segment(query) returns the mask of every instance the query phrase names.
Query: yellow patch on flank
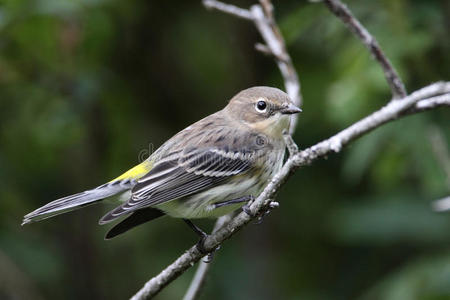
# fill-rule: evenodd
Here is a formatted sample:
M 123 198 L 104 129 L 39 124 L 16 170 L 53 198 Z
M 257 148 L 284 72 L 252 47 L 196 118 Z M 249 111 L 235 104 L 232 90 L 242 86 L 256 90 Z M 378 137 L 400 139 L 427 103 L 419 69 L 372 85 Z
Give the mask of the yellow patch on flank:
M 145 175 L 146 174 L 151 170 L 153 165 L 152 162 L 144 161 L 144 162 L 134 167 L 121 175 L 110 182 L 114 181 L 126 179 L 138 179 Z

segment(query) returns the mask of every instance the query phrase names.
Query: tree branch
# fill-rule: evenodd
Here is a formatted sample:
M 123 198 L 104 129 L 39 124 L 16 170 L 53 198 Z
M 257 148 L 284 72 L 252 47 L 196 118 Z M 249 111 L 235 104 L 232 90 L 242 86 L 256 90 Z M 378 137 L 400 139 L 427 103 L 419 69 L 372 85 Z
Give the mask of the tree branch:
M 325 0 L 325 4 L 357 35 L 379 63 L 391 88 L 394 99 L 403 98 L 401 102 L 397 101 L 391 103 L 332 137 L 300 152 L 297 146 L 289 135 L 285 136 L 290 156 L 281 170 L 276 174 L 258 197 L 250 206 L 251 217 L 245 213 L 241 213 L 221 227 L 218 220 L 216 226 L 219 230 L 213 232 L 205 241 L 204 246 L 207 251 L 212 251 L 248 223 L 262 214 L 269 208 L 280 187 L 299 167 L 310 164 L 315 160 L 332 152 L 340 152 L 342 147 L 364 134 L 388 122 L 403 116 L 420 112 L 442 106 L 448 106 L 450 102 L 450 83 L 437 83 L 424 88 L 406 97 L 406 93 L 403 83 L 375 40 L 351 13 L 346 6 L 338 0 Z M 263 53 L 274 57 L 284 79 L 286 91 L 296 105 L 301 106 L 300 83 L 291 59 L 287 52 L 284 40 L 275 22 L 273 15 L 273 6 L 269 0 L 260 0 L 260 5 L 254 5 L 248 10 L 214 0 L 203 0 L 204 6 L 209 9 L 215 9 L 235 16 L 244 19 L 253 21 L 266 44 L 256 43 L 255 48 Z M 158 275 L 151 279 L 132 299 L 148 299 L 152 297 L 196 262 L 201 259 L 202 255 L 194 245 Z M 184 299 L 195 299 L 198 295 L 205 278 L 209 265 L 201 263 Z M 297 119 L 293 119 L 292 134 Z
M 407 115 L 413 113 L 415 108 L 418 113 L 417 104 L 420 102 L 427 106 L 427 101 L 434 101 L 434 95 L 442 95 L 450 99 L 450 82 L 438 82 L 425 87 L 398 101 L 392 101 L 382 108 L 357 122 L 333 136 L 311 147 L 290 156 L 279 172 L 273 177 L 264 190 L 249 207 L 252 216 L 242 212 L 235 217 L 227 224 L 211 235 L 205 240 L 204 244 L 205 250 L 212 251 L 218 246 L 228 239 L 245 226 L 249 222 L 265 212 L 269 206 L 270 202 L 274 199 L 280 188 L 295 171 L 302 166 L 308 165 L 319 158 L 323 157 L 334 152 L 340 152 L 344 146 L 361 136 L 377 128 L 386 123 Z M 196 263 L 203 256 L 198 250 L 196 246 L 193 246 L 159 274 L 146 283 L 144 286 L 132 299 L 149 299 L 158 293 L 167 285 Z M 437 104 L 436 107 L 441 106 L 441 104 Z
M 402 98 L 407 95 L 405 87 L 401 79 L 390 62 L 381 49 L 377 41 L 357 19 L 348 8 L 348 7 L 339 0 L 323 0 L 324 4 L 328 7 L 331 12 L 341 19 L 350 30 L 353 33 L 357 36 L 370 52 L 375 59 L 380 65 L 383 70 L 384 74 L 389 85 L 394 99 Z
M 324 0 L 327 5 L 362 41 L 382 67 L 393 94 L 393 98 L 403 98 L 402 102 L 393 102 L 330 138 L 300 152 L 297 146 L 289 135 L 285 136 L 290 156 L 279 173 L 274 176 L 264 190 L 250 206 L 251 217 L 245 213 L 241 213 L 224 226 L 220 226 L 216 222 L 216 228 L 220 228 L 208 237 L 204 244 L 206 250 L 212 251 L 248 223 L 262 214 L 269 208 L 280 187 L 298 167 L 310 164 L 315 160 L 332 152 L 340 152 L 342 147 L 364 134 L 371 131 L 385 123 L 406 115 L 420 112 L 442 106 L 448 106 L 450 102 L 450 83 L 436 83 L 420 90 L 406 97 L 406 92 L 401 80 L 379 46 L 377 42 L 342 3 L 338 0 Z M 202 0 L 206 8 L 218 10 L 244 19 L 253 21 L 264 40 L 265 44 L 256 43 L 255 48 L 263 53 L 274 57 L 284 79 L 286 91 L 296 105 L 300 106 L 302 102 L 298 77 L 289 55 L 286 50 L 284 39 L 281 35 L 273 17 L 273 6 L 269 0 L 260 0 L 260 5 L 254 5 L 248 10 L 214 0 Z M 202 255 L 194 245 L 158 275 L 151 279 L 132 299 L 148 299 L 152 297 L 196 262 L 201 259 Z M 198 296 L 209 266 L 202 262 L 184 299 L 194 299 Z M 295 127 L 296 119 L 294 119 L 291 134 Z M 445 93 L 445 95 L 436 96 Z

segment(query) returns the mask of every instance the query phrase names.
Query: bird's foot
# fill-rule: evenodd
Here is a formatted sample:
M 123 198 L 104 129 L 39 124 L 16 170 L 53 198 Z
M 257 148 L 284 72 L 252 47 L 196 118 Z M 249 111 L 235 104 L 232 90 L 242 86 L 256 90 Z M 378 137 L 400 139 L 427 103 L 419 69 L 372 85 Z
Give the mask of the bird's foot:
M 186 223 L 190 227 L 193 229 L 196 234 L 200 236 L 200 240 L 197 242 L 196 247 L 199 252 L 203 255 L 206 256 L 205 260 L 202 260 L 206 263 L 208 263 L 212 261 L 214 254 L 217 250 L 219 250 L 220 246 L 218 246 L 211 251 L 206 250 L 206 248 L 204 244 L 209 235 L 207 234 L 197 226 L 187 219 L 183 219 Z
M 213 260 L 214 256 L 215 253 L 220 249 L 220 245 L 215 248 L 211 251 L 206 251 L 204 243 L 205 241 L 209 235 L 207 235 L 205 234 L 204 236 L 200 238 L 200 239 L 196 245 L 197 250 L 202 254 L 206 257 L 205 258 L 203 261 L 205 263 L 209 263 Z
M 242 197 L 230 200 L 214 203 L 214 209 L 225 206 L 230 205 L 241 203 L 245 202 L 246 204 L 244 206 L 248 205 L 250 203 L 254 200 L 254 197 L 252 195 L 248 195 Z
M 279 207 L 279 203 L 275 201 L 271 201 L 268 207 L 268 209 L 261 213 L 257 214 L 253 214 L 250 208 L 250 203 L 243 206 L 242 209 L 246 214 L 253 218 L 253 217 L 257 217 L 257 221 L 253 224 L 257 225 L 261 224 L 265 216 L 269 214 L 270 213 L 272 209 L 277 208 Z

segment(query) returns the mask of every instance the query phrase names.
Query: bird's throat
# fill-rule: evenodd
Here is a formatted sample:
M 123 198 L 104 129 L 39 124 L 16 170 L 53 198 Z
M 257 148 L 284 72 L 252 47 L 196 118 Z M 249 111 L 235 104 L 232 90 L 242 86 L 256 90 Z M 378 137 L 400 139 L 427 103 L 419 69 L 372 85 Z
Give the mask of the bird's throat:
M 257 131 L 262 133 L 268 136 L 276 138 L 281 138 L 284 130 L 289 130 L 290 118 L 288 115 L 276 114 L 276 115 L 261 121 L 250 124 L 248 125 Z

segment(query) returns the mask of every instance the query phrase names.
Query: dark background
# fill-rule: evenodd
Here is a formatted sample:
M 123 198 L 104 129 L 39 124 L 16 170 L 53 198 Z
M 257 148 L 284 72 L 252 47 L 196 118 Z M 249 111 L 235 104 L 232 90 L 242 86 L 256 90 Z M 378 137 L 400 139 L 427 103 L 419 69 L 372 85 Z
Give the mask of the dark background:
M 254 45 L 260 38 L 252 23 L 219 13 L 205 10 L 199 1 L 95 0 L 0 0 L 0 299 L 124 299 L 135 293 L 144 283 L 196 242 L 197 238 L 179 219 L 162 218 L 111 241 L 102 240 L 109 226 L 98 226 L 97 221 L 113 204 L 99 205 L 24 227 L 19 226 L 23 215 L 54 199 L 102 184 L 128 169 L 178 131 L 199 119 L 222 108 L 235 93 L 250 86 L 267 85 L 283 88 L 283 82 L 273 60 L 253 50 Z M 437 131 L 443 134 L 446 146 L 450 140 L 449 110 L 443 108 L 390 123 L 361 138 L 343 151 L 299 170 L 283 188 L 278 198 L 281 206 L 267 217 L 260 226 L 250 225 L 226 243 L 216 255 L 202 299 L 450 299 L 450 214 L 431 212 L 430 201 L 449 195 L 450 183 L 432 149 L 430 139 Z M 293 1 L 275 1 L 276 17 L 301 80 L 304 104 L 294 139 L 303 148 L 325 139 L 385 104 L 391 96 L 381 70 L 358 40 L 321 4 Z M 359 1 L 347 0 L 348 5 L 376 37 L 403 79 L 409 92 L 438 80 L 448 80 L 450 76 L 450 6 L 448 1 L 402 0 Z M 156 299 L 180 299 L 193 276 L 194 267 L 165 289 Z M 205 228 L 211 228 L 213 220 L 198 222 Z M 247 7 L 254 2 L 239 1 L 240 6 Z

